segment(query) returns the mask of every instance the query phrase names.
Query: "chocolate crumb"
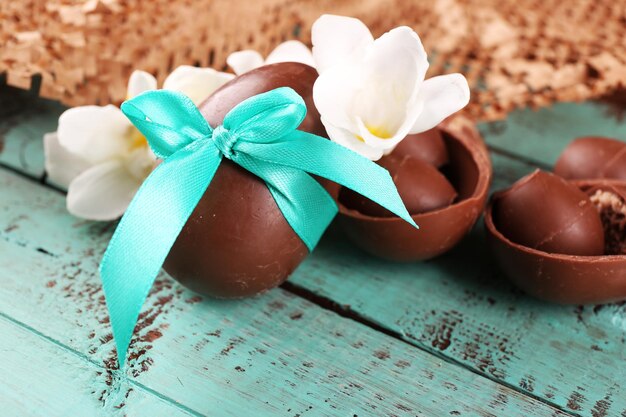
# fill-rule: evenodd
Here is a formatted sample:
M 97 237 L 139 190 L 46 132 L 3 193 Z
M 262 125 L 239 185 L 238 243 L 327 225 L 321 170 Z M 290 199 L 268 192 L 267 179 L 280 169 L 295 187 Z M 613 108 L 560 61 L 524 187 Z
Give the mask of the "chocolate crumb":
M 614 255 L 626 254 L 626 204 L 623 199 L 619 196 L 607 190 L 598 189 L 590 198 L 600 214 L 605 233 L 605 254 Z

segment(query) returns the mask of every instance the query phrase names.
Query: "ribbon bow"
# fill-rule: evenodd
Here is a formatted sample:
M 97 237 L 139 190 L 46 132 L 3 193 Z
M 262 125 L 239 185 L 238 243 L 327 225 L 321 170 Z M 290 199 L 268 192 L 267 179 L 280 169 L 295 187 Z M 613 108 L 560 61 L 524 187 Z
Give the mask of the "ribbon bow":
M 154 153 L 164 160 L 148 177 L 139 189 L 117 227 L 101 262 L 100 271 L 120 364 L 124 365 L 125 357 L 140 310 L 158 273 L 178 235 L 209 185 L 223 158 L 227 158 L 263 179 L 286 220 L 310 250 L 314 248 L 337 212 L 337 206 L 325 190 L 309 174 L 321 176 L 350 188 L 373 200 L 416 227 L 400 198 L 388 172 L 360 155 L 319 136 L 296 130 L 306 115 L 306 107 L 302 98 L 291 88 L 280 88 L 252 97 L 240 103 L 227 114 L 222 125 L 212 129 L 192 101 L 181 93 L 163 90 L 146 92 L 122 104 L 121 109 L 146 138 Z

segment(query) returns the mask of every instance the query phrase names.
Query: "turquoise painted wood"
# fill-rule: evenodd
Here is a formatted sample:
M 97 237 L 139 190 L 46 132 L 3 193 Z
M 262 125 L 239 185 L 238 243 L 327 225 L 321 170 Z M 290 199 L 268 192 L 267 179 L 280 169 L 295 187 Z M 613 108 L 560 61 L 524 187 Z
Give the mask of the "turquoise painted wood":
M 553 166 L 561 152 L 572 139 L 584 136 L 604 136 L 619 139 L 626 141 L 626 112 L 606 104 L 595 102 L 585 102 L 583 103 L 563 103 L 550 107 L 538 110 L 526 109 L 515 111 L 504 121 L 484 124 L 479 127 L 488 144 L 494 149 L 498 149 L 548 168 Z
M 297 286 L 327 299 L 349 311 L 381 326 L 417 348 L 404 347 L 427 357 L 435 356 L 447 371 L 466 373 L 466 367 L 494 382 L 479 379 L 483 391 L 503 390 L 517 399 L 510 410 L 489 408 L 492 415 L 542 415 L 546 403 L 565 410 L 566 415 L 599 416 L 626 415 L 623 391 L 626 374 L 623 333 L 626 328 L 626 311 L 622 305 L 576 307 L 560 307 L 532 300 L 508 285 L 491 265 L 479 226 L 458 249 L 438 260 L 410 265 L 395 265 L 366 258 L 342 239 L 340 230 L 334 229 L 291 280 Z M 496 151 L 501 150 L 514 158 L 493 154 L 496 171 L 495 188 L 503 187 L 535 168 L 523 160 L 549 167 L 572 137 L 590 134 L 625 137 L 623 125 L 610 117 L 605 107 L 592 103 L 563 104 L 538 112 L 527 110 L 514 113 L 506 122 L 480 126 L 487 141 Z M 11 232 L 1 235 L 10 246 L 24 252 L 24 260 L 30 258 L 34 250 L 49 266 L 44 269 L 50 274 L 60 271 L 70 258 L 90 261 L 92 265 L 76 274 L 95 274 L 96 255 L 108 238 L 108 226 L 77 222 L 65 214 L 60 202 L 53 217 L 46 217 L 51 203 L 42 187 L 32 184 L 31 197 L 16 200 L 11 204 L 14 221 L 7 223 Z M 69 331 L 71 343 L 84 341 L 84 332 L 77 332 L 70 320 L 56 329 L 60 338 Z M 423 392 L 425 402 L 441 400 L 440 386 L 424 380 L 433 391 Z M 463 411 L 455 410 L 467 415 L 480 415 L 480 408 L 472 409 L 485 401 L 481 393 Z M 245 316 L 258 308 L 261 299 L 243 302 L 236 310 Z M 0 162 L 22 170 L 15 154 L 0 154 Z M 41 220 L 19 217 L 33 205 L 42 210 Z M 181 396 L 189 409 L 205 411 L 194 402 L 196 392 Z M 520 393 L 540 400 L 532 414 Z M 158 379 L 159 373 L 150 367 L 135 378 Z M 183 362 L 184 354 L 176 353 L 172 359 L 159 358 L 172 366 Z M 86 304 L 84 309 L 106 321 L 106 313 Z M 20 277 L 41 274 L 43 270 L 19 270 L 14 273 Z M 41 316 L 34 327 L 51 328 L 48 316 Z M 32 283 L 26 283 L 6 294 L 32 291 Z M 191 342 L 184 339 L 163 348 L 177 350 Z M 445 415 L 441 409 L 418 409 L 426 415 Z M 308 339 L 294 339 L 295 346 L 319 337 L 313 332 Z M 60 244 L 57 237 L 66 234 L 71 229 L 69 242 Z M 379 407 L 375 412 L 367 408 L 364 415 L 385 415 Z M 394 379 L 384 383 L 392 392 L 398 385 Z M 272 297 L 278 292 L 281 297 L 294 298 L 278 289 L 267 296 Z M 27 188 L 23 183 L 12 192 L 17 195 Z M 226 370 L 219 368 L 213 377 L 224 377 Z M 227 317 L 234 307 L 229 305 L 221 312 Z M 174 296 L 171 301 L 174 305 L 186 304 Z M 13 265 L 18 257 L 14 254 L 6 258 Z M 53 266 L 49 258 L 66 260 Z M 204 300 L 199 306 L 222 304 Z M 161 336 L 153 345 L 163 344 L 167 337 Z M 155 358 L 153 348 L 142 355 Z M 26 297 L 10 305 L 28 303 Z M 322 321 L 318 326 L 327 329 L 330 323 Z M 325 410 L 317 410 L 310 415 L 324 415 Z M 34 318 L 23 312 L 28 324 Z M 380 333 L 372 332 L 372 339 L 378 340 Z M 161 385 L 156 385 L 155 392 L 161 393 Z M 107 350 L 112 348 L 111 341 L 106 341 Z M 356 326 L 347 320 L 344 327 Z M 551 132 L 547 137 L 539 129 Z M 269 331 L 263 326 L 260 335 Z M 308 303 L 307 308 L 320 309 Z M 0 262 L 0 275 L 5 267 Z M 399 415 L 414 415 L 395 411 Z M 356 355 L 351 360 L 362 360 Z
M 426 350 L 458 362 L 492 379 L 516 388 L 576 415 L 587 416 L 603 416 L 626 415 L 626 307 L 622 304 L 598 306 L 560 306 L 534 300 L 509 285 L 494 266 L 484 239 L 482 225 L 479 225 L 460 247 L 441 258 L 425 263 L 395 264 L 368 258 L 341 239 L 339 229 L 321 245 L 316 252 L 295 274 L 292 281 L 398 334 L 404 340 Z M 533 167 L 493 154 L 498 178 L 494 185 L 499 188 L 530 171 Z
M 114 368 L 113 343 L 102 291 L 96 272 L 97 264 L 111 232 L 110 226 L 79 221 L 64 212 L 64 195 L 9 172 L 0 170 L 0 187 L 3 196 L 0 207 L 0 325 L 37 340 L 25 354 L 3 364 L 1 369 L 20 370 L 20 362 L 39 352 L 60 380 L 74 373 L 89 389 L 74 401 L 84 402 L 85 410 L 120 408 L 126 415 L 148 415 L 137 404 L 127 405 L 136 398 L 126 394 L 139 387 L 148 411 L 164 404 L 178 408 L 175 413 L 214 416 L 447 416 L 567 416 L 561 411 L 375 330 L 324 309 L 279 288 L 259 298 L 231 302 L 201 299 L 166 277 L 159 278 L 145 306 L 130 351 L 129 367 L 124 373 Z M 37 377 L 21 375 L 25 383 L 0 384 L 0 398 L 8 398 L 12 416 L 25 408 L 22 397 L 33 396 L 36 403 L 45 402 L 50 393 L 29 391 L 28 379 Z M 1 350 L 13 350 L 22 343 L 13 339 L 12 333 L 0 332 Z M 27 408 L 29 415 L 56 415 L 51 409 Z M 88 370 L 71 369 L 78 358 Z M 58 390 L 73 390 L 71 381 Z
M 53 101 L 42 99 L 33 99 L 31 93 L 7 87 L 0 87 L 0 94 L 4 94 L 11 99 L 0 101 L 0 163 L 36 178 L 41 178 L 44 173 L 44 153 L 41 139 L 45 133 L 56 131 L 59 115 L 65 110 L 63 106 Z M 9 92 L 3 90 L 9 88 Z
M 27 416 L 36 415 L 59 416 L 132 415 L 174 417 L 181 417 L 194 415 L 175 404 L 147 390 L 140 384 L 129 381 L 122 381 L 118 384 L 116 393 L 106 397 L 102 396 L 105 388 L 99 382 L 102 368 L 77 352 L 73 352 L 51 341 L 44 335 L 16 323 L 4 316 L 0 315 L 1 352 L 0 371 L 2 382 L 0 393 L 2 408 L 2 415 L 13 416 Z

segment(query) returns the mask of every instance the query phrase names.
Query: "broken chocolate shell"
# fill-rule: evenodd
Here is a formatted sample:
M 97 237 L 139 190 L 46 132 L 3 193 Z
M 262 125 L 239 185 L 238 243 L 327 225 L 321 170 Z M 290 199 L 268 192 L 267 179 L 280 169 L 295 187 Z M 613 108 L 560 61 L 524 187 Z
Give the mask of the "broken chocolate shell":
M 571 255 L 551 253 L 527 247 L 512 241 L 499 230 L 494 219 L 494 206 L 497 202 L 497 198 L 493 198 L 487 206 L 484 217 L 488 241 L 495 259 L 508 279 L 529 294 L 541 299 L 560 303 L 573 304 L 605 303 L 626 299 L 626 255 L 608 253 L 597 256 Z M 623 222 L 620 213 L 626 201 L 626 182 L 601 179 L 599 180 L 580 180 L 571 182 L 589 196 L 599 212 L 607 228 L 606 238 L 609 242 L 621 235 L 621 244 L 614 246 L 612 242 L 606 249 L 623 247 Z M 615 206 L 616 198 L 619 203 Z
M 449 159 L 444 171 L 447 179 L 453 186 L 458 196 L 453 203 L 444 207 L 423 213 L 412 214 L 412 218 L 420 226 L 419 231 L 397 217 L 382 217 L 367 215 L 338 202 L 340 212 L 339 221 L 349 239 L 357 246 L 374 256 L 396 261 L 414 261 L 432 258 L 450 250 L 468 233 L 479 217 L 485 204 L 492 175 L 492 168 L 487 149 L 483 141 L 472 122 L 460 115 L 446 121 L 439 126 Z M 331 193 L 337 199 L 341 188 L 336 187 Z M 418 177 L 414 179 L 416 185 L 422 179 Z

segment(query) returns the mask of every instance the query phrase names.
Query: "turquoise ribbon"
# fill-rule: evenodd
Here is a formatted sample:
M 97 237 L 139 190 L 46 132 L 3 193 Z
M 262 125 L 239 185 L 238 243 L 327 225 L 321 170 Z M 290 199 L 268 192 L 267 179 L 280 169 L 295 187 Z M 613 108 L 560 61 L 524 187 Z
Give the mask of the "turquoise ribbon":
M 350 188 L 381 205 L 416 227 L 400 198 L 388 172 L 376 164 L 342 146 L 315 135 L 296 130 L 306 115 L 306 107 L 302 98 L 290 88 L 279 88 L 253 97 L 240 103 L 227 114 L 222 125 L 212 129 L 191 100 L 182 94 L 163 90 L 146 92 L 122 104 L 121 109 L 146 138 L 154 153 L 163 160 L 142 184 L 121 220 L 102 259 L 100 272 L 120 363 L 122 367 L 140 310 L 174 242 L 210 183 L 223 158 L 227 158 L 263 179 L 286 220 L 311 251 L 338 211 L 331 196 L 308 174 L 315 174 Z

